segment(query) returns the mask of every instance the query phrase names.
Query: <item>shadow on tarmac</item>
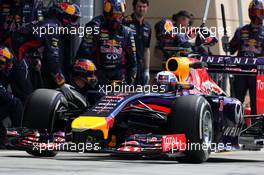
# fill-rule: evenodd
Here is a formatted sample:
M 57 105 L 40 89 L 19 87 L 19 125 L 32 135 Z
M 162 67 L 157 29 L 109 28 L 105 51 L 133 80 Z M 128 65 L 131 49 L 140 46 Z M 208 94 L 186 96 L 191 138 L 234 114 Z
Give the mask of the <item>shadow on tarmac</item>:
M 99 155 L 101 154 L 96 155 L 94 154 L 90 155 L 84 154 L 72 155 L 68 154 L 66 155 L 62 155 L 58 154 L 57 156 L 52 158 L 40 157 L 36 157 L 29 155 L 16 155 L 0 156 L 3 157 L 15 158 L 28 159 L 45 159 L 49 160 L 66 161 L 90 161 L 111 162 L 130 163 L 135 164 L 133 163 L 140 164 L 180 164 L 177 162 L 177 158 L 167 158 L 159 156 L 144 157 L 140 156 L 126 155 L 119 156 L 115 155 Z M 205 163 L 257 163 L 264 163 L 264 160 L 241 159 L 237 158 L 236 159 L 232 158 L 220 158 L 212 157 L 214 158 L 209 158 L 207 162 Z M 187 164 L 189 163 L 179 163 L 181 164 Z

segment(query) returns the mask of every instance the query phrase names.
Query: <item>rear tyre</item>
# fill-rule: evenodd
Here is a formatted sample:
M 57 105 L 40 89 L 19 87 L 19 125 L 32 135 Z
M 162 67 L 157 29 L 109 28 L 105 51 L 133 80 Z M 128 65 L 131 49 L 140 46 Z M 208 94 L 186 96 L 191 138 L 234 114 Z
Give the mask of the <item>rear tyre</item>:
M 210 147 L 212 142 L 213 136 L 213 132 L 212 115 L 211 108 L 209 104 L 205 98 L 201 96 L 189 95 L 191 96 L 183 96 L 179 97 L 174 101 L 172 106 L 172 110 L 168 117 L 167 127 L 170 134 L 186 134 L 187 145 L 186 150 L 184 153 L 186 156 L 178 160 L 179 162 L 190 163 L 202 163 L 208 160 L 210 153 Z M 191 144 L 194 143 L 194 145 Z

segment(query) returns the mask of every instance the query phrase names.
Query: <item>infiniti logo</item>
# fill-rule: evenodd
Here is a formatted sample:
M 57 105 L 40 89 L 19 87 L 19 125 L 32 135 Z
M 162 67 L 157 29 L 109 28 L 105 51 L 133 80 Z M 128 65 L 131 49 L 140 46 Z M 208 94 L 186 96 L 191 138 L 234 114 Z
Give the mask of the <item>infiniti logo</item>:
M 118 55 L 114 54 L 107 54 L 106 57 L 108 60 L 117 60 L 118 59 Z

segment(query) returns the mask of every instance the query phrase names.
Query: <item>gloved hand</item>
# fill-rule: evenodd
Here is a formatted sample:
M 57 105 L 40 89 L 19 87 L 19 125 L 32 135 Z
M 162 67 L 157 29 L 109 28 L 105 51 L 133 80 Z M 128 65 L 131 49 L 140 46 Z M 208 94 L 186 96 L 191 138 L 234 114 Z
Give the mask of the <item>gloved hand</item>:
M 149 69 L 145 69 L 144 74 L 144 84 L 149 84 L 150 78 L 150 73 Z
M 98 83 L 98 79 L 95 77 L 93 77 L 93 78 L 89 80 L 89 85 L 93 88 L 95 88 Z
M 41 68 L 42 64 L 40 59 L 35 59 L 33 65 L 33 69 L 38 72 L 42 71 L 41 70 Z
M 215 37 L 208 37 L 204 39 L 204 45 L 207 46 L 213 46 L 217 44 L 218 43 L 218 39 Z
M 60 89 L 61 91 L 66 98 L 66 99 L 70 101 L 74 99 L 74 95 L 71 89 L 70 90 L 70 85 L 64 84 L 60 87 Z
M 229 52 L 230 51 L 230 47 L 229 38 L 228 36 L 223 36 L 222 39 L 222 45 L 223 49 L 225 52 Z
M 136 72 L 133 72 L 133 74 L 128 74 L 126 79 L 121 82 L 126 82 L 126 84 L 130 85 L 134 85 L 135 83 L 136 78 L 137 74 Z
M 190 40 L 194 39 L 197 35 L 197 29 L 193 28 L 195 29 L 190 30 L 186 35 L 186 37 Z

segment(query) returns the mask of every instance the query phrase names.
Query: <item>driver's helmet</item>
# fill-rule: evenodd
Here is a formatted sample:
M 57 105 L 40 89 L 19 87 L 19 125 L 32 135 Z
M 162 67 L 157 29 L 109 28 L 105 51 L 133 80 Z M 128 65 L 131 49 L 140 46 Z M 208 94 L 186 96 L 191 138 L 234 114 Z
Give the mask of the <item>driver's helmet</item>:
M 79 59 L 75 61 L 73 68 L 73 76 L 81 79 L 87 83 L 91 85 L 95 85 L 97 83 L 97 79 L 95 74 L 97 69 L 96 68 L 95 64 L 91 61 L 87 59 Z
M 159 72 L 156 77 L 156 82 L 159 87 L 164 90 L 165 88 L 165 92 L 175 91 L 177 82 L 178 82 L 177 78 L 172 72 L 168 71 L 161 71 L 163 72 Z
M 252 0 L 252 1 L 249 6 L 248 13 L 249 11 L 249 17 L 252 23 L 256 25 L 259 25 L 263 23 L 264 15 L 264 0 Z
M 81 16 L 81 11 L 79 5 L 75 4 L 71 4 L 66 2 L 62 2 L 55 5 L 55 7 L 53 7 L 55 11 L 55 14 L 65 27 L 66 26 L 77 26 L 80 18 Z
M 107 19 L 113 21 L 119 21 L 119 22 L 123 19 L 126 8 L 126 4 L 125 0 L 104 0 L 103 8 L 104 16 Z
M 0 71 L 8 71 L 12 69 L 13 65 L 14 57 L 13 55 L 8 48 L 4 46 L 0 46 Z

